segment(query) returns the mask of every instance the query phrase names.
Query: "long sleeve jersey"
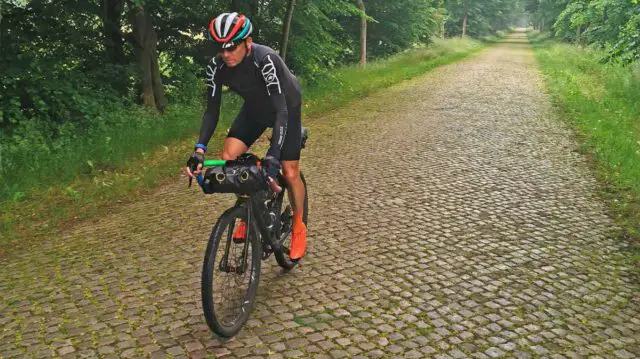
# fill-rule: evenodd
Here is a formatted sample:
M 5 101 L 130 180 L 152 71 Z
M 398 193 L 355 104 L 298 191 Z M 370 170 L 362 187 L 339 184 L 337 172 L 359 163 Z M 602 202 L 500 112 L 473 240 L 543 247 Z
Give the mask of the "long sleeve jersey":
M 299 83 L 278 54 L 272 48 L 254 43 L 251 52 L 236 67 L 227 67 L 218 54 L 211 60 L 207 67 L 207 106 L 204 114 L 200 132 L 199 143 L 207 145 L 218 123 L 220 109 L 222 85 L 225 85 L 244 99 L 244 106 L 251 118 L 265 125 L 274 129 L 268 154 L 279 159 L 286 132 L 289 109 L 301 105 L 302 96 Z

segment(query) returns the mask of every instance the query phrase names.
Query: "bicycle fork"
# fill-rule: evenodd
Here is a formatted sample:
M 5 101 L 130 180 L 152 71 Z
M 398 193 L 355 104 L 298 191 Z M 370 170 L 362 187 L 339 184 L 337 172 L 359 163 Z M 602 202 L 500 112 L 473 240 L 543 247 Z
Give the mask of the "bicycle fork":
M 251 231 L 250 226 L 252 223 L 253 212 L 250 204 L 247 208 L 247 218 L 245 224 L 246 228 L 245 233 L 245 237 L 243 243 L 243 247 L 240 257 L 235 259 L 235 266 L 229 264 L 229 257 L 231 245 L 233 241 L 233 234 L 235 227 L 235 221 L 230 227 L 225 246 L 224 254 L 219 265 L 219 270 L 226 273 L 233 273 L 242 274 L 248 269 L 248 263 L 250 236 Z

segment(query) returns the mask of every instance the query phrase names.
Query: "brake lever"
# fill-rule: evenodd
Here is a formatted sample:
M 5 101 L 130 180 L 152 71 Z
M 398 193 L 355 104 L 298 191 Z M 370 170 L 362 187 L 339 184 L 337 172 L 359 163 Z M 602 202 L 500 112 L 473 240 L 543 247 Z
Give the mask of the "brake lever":
M 189 189 L 192 185 L 193 180 L 194 176 L 193 172 L 196 170 L 192 168 L 189 168 L 190 172 L 190 174 L 188 183 L 188 187 Z

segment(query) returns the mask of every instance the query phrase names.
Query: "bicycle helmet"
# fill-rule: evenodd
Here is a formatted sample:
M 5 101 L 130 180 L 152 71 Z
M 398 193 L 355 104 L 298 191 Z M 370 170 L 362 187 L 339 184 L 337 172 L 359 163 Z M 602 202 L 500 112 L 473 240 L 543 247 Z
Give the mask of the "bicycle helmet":
M 214 41 L 222 44 L 223 49 L 229 48 L 235 46 L 237 42 L 247 39 L 252 33 L 253 27 L 249 19 L 244 15 L 234 12 L 232 13 L 223 13 L 210 21 L 209 26 L 209 37 Z

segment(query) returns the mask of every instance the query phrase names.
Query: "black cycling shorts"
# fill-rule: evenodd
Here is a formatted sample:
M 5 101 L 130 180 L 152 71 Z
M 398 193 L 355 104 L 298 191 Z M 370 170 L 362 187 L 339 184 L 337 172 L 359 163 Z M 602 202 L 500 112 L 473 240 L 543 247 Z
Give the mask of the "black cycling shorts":
M 296 161 L 300 159 L 301 145 L 301 133 L 302 129 L 301 120 L 301 107 L 299 106 L 292 109 L 288 108 L 288 116 L 287 129 L 281 153 L 280 160 L 287 161 Z M 268 126 L 252 117 L 243 105 L 240 111 L 232 124 L 227 137 L 237 138 L 243 142 L 249 148 L 262 134 L 269 126 Z M 270 123 L 273 123 L 275 119 L 273 119 Z

